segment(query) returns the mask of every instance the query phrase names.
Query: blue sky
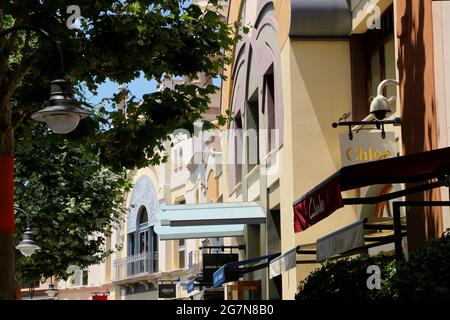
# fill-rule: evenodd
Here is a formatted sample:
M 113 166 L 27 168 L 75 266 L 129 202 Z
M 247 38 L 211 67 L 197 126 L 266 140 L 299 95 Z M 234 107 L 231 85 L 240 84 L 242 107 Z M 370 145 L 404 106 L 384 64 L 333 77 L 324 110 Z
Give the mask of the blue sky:
M 154 92 L 156 91 L 156 81 L 149 81 L 145 78 L 142 72 L 140 77 L 125 85 L 130 91 L 134 95 L 140 100 L 144 94 Z M 95 105 L 100 103 L 102 99 L 107 98 L 112 98 L 114 94 L 118 92 L 119 83 L 110 82 L 109 80 L 104 83 L 98 86 L 97 95 L 93 95 L 91 92 L 87 91 L 86 97 L 88 98 L 89 103 Z
M 104 98 L 112 98 L 114 94 L 118 92 L 119 84 L 108 80 L 106 82 L 98 86 L 97 95 L 94 95 L 86 89 L 86 96 L 87 100 L 90 104 L 95 105 L 99 104 Z M 134 95 L 140 100 L 144 94 L 151 93 L 156 91 L 157 82 L 154 80 L 150 81 L 146 79 L 142 72 L 140 77 L 136 79 L 125 85 L 130 91 Z M 217 77 L 213 80 L 213 84 L 219 87 L 221 86 L 221 81 L 219 77 Z M 105 107 L 109 107 L 106 104 Z

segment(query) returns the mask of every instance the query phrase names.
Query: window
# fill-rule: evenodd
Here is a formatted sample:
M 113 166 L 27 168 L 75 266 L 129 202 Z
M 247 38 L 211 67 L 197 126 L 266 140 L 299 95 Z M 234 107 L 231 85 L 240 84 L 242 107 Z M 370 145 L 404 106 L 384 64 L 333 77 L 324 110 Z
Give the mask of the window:
M 181 172 L 183 168 L 183 149 L 182 147 L 178 147 L 173 150 L 173 172 L 176 173 Z
M 152 225 L 150 228 L 148 221 L 148 214 L 146 209 L 143 205 L 138 212 L 136 231 L 128 234 L 127 256 L 132 256 L 139 255 L 136 260 L 130 261 L 127 266 L 127 274 L 131 275 L 144 272 L 157 272 L 158 268 L 157 254 L 158 248 L 158 239 L 153 227 Z
M 178 171 L 181 171 L 183 167 L 183 148 L 180 147 L 178 153 Z
M 136 253 L 135 246 L 135 235 L 134 233 L 130 233 L 129 235 L 128 233 L 128 250 L 127 255 L 130 256 L 135 254 Z
M 248 101 L 247 106 L 247 127 L 246 136 L 247 154 L 248 172 L 250 172 L 259 162 L 259 119 L 258 100 L 254 101 Z
M 371 98 L 377 96 L 377 88 L 380 82 L 385 79 L 396 79 L 394 30 L 393 11 L 392 4 L 381 16 L 381 29 L 372 29 L 361 35 L 352 35 L 350 40 L 351 58 L 352 94 L 352 117 L 354 121 L 361 120 L 369 114 Z M 389 98 L 396 94 L 396 86 L 386 86 L 383 94 Z
M 235 127 L 236 131 L 234 135 L 234 162 L 236 170 L 235 171 L 235 179 L 237 185 L 242 179 L 242 156 L 241 152 L 242 148 L 242 119 L 241 114 L 242 113 L 238 112 L 235 118 L 235 123 L 236 123 Z
M 150 267 L 149 271 L 150 273 L 154 272 L 158 272 L 158 237 L 155 231 L 153 226 L 149 228 L 150 240 L 150 257 L 149 262 L 150 260 Z
M 87 270 L 83 270 L 82 273 L 82 284 L 83 286 L 87 286 L 88 284 L 88 272 Z
M 140 219 L 139 222 L 140 226 L 142 224 L 144 224 L 148 222 L 148 215 L 146 209 L 144 208 L 141 212 L 139 219 Z
M 265 112 L 267 119 L 267 153 L 274 149 L 276 145 L 275 140 L 275 133 L 271 130 L 275 130 L 275 99 L 274 78 L 273 71 L 269 70 L 267 74 L 264 77 L 264 94 L 263 111 L 263 115 Z
M 191 250 L 188 255 L 188 268 L 191 269 L 193 265 L 193 253 Z
M 185 268 L 185 254 L 186 250 L 185 241 L 184 239 L 180 240 L 179 241 L 179 268 L 181 269 Z
M 174 173 L 177 173 L 178 171 L 178 154 L 177 149 L 174 149 L 173 154 L 173 169 Z

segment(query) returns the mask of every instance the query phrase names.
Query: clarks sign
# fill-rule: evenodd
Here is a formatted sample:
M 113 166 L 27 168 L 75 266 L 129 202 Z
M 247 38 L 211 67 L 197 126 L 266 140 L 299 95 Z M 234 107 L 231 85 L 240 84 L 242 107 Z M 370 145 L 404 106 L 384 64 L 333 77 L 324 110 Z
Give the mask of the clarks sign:
M 386 132 L 386 136 L 383 140 L 379 132 L 359 132 L 358 134 L 354 134 L 353 139 L 349 141 L 348 134 L 340 134 L 341 158 L 342 166 L 352 165 L 354 164 L 379 160 L 396 157 L 398 152 L 398 143 L 395 142 L 395 136 L 394 132 Z

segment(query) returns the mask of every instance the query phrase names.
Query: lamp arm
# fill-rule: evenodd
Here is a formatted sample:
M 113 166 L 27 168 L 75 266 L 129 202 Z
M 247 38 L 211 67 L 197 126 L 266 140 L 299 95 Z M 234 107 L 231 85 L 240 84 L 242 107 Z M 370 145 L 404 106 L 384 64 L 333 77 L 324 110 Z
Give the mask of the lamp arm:
M 64 75 L 65 73 L 64 63 L 62 51 L 61 47 L 57 41 L 52 37 L 49 34 L 49 33 L 44 30 L 40 28 L 28 25 L 19 25 L 4 30 L 0 32 L 0 38 L 5 36 L 12 32 L 24 30 L 22 31 L 33 31 L 38 33 L 44 36 L 51 41 L 54 47 L 58 54 L 59 58 L 59 69 L 58 74 Z
M 377 95 L 381 96 L 383 95 L 383 91 L 384 87 L 388 84 L 392 84 L 399 85 L 399 81 L 392 79 L 387 79 L 380 82 L 380 83 L 377 89 Z
M 30 217 L 29 213 L 28 213 L 24 210 L 18 207 L 14 207 L 14 209 L 19 211 L 25 214 L 27 221 L 27 229 L 30 229 Z

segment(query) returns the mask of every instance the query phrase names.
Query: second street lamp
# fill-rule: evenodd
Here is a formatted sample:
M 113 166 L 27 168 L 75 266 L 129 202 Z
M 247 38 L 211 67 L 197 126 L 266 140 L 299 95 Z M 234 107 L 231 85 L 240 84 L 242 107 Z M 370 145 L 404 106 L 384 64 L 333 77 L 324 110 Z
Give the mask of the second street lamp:
M 3 252 L 0 255 L 0 299 L 15 299 L 15 273 L 14 248 L 12 244 L 14 240 L 15 227 L 14 222 L 14 158 L 13 154 L 14 136 L 12 128 L 11 117 L 6 116 L 2 124 L 2 146 L 0 149 L 0 181 L 2 181 L 2 186 L 0 189 L 0 250 Z M 52 130 L 56 133 L 67 133 L 75 129 L 78 124 L 79 120 L 87 117 L 89 113 L 82 109 L 79 103 L 73 98 L 72 85 L 65 75 L 62 51 L 59 43 L 44 30 L 33 26 L 25 25 L 19 25 L 0 31 L 0 39 L 5 38 L 11 33 L 19 31 L 32 31 L 44 36 L 52 42 L 54 47 L 57 51 L 59 59 L 59 71 L 57 74 L 57 79 L 52 82 L 50 99 L 45 103 L 43 109 L 32 115 L 32 118 L 38 121 L 45 121 Z M 11 108 L 7 101 L 6 113 L 11 113 Z M 14 46 L 14 38 L 10 44 Z M 3 143 L 4 136 L 6 143 Z
M 58 292 L 58 288 L 57 290 L 54 286 L 53 280 L 53 276 L 51 276 L 50 279 L 50 283 L 48 289 L 44 292 L 50 297 L 55 297 L 55 296 Z
M 15 210 L 17 210 L 24 214 L 25 214 L 27 222 L 27 228 L 24 234 L 23 239 L 16 247 L 16 249 L 20 250 L 23 255 L 28 257 L 32 255 L 35 251 L 40 249 L 40 248 L 34 241 L 34 235 L 30 227 L 30 218 L 31 220 L 29 213 L 22 209 L 15 206 Z

